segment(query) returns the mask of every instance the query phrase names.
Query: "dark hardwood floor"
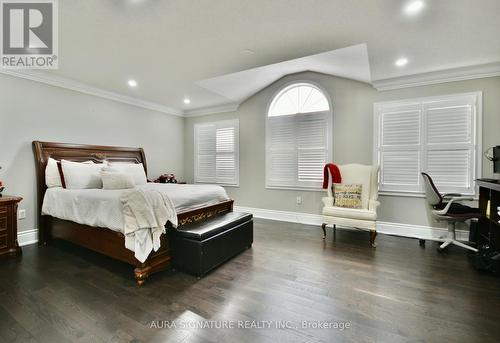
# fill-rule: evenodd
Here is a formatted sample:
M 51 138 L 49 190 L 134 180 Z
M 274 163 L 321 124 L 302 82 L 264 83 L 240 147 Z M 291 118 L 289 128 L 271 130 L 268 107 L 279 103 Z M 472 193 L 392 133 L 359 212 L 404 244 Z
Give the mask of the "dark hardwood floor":
M 428 242 L 425 248 L 420 248 L 417 240 L 379 235 L 377 250 L 368 247 L 368 233 L 337 230 L 337 240 L 333 242 L 330 229 L 326 242 L 322 240 L 321 228 L 287 223 L 256 220 L 254 246 L 200 280 L 180 272 L 168 271 L 152 276 L 142 288 L 136 286 L 129 266 L 68 244 L 46 247 L 24 246 L 22 259 L 0 262 L 0 342 L 9 342 L 267 342 L 500 342 L 500 278 L 479 274 L 471 267 L 463 250 L 453 247 L 446 254 L 437 254 L 436 243 Z M 271 328 L 251 329 L 184 328 L 185 325 L 269 325 L 259 321 L 271 321 Z M 309 321 L 308 325 L 327 322 L 334 326 L 346 323 L 350 328 L 304 328 L 302 321 Z M 164 328 L 173 321 L 177 327 Z M 287 327 L 276 330 L 278 323 Z

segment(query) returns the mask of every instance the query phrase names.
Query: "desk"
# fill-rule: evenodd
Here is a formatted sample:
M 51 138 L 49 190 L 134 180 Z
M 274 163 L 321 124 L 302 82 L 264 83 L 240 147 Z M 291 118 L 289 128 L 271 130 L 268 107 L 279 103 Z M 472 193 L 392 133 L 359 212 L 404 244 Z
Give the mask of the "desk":
M 497 249 L 500 249 L 500 224 L 499 222 L 500 218 L 497 207 L 500 207 L 500 180 L 477 179 L 476 182 L 479 187 L 479 207 L 483 218 L 480 219 L 478 224 L 477 241 L 478 246 L 485 244 L 487 244 Z

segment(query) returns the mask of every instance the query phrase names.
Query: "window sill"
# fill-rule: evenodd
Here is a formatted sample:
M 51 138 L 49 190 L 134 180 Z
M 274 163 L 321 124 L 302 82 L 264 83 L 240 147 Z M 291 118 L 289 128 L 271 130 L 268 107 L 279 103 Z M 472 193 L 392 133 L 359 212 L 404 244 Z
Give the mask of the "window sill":
M 307 191 L 320 192 L 324 192 L 328 191 L 326 189 L 318 188 L 299 187 L 295 187 L 277 186 L 267 186 L 264 188 L 271 190 L 280 190 L 299 191 Z
M 231 187 L 238 188 L 241 186 L 238 184 L 227 184 L 212 182 L 205 182 L 195 181 L 194 184 L 203 184 L 218 185 L 222 187 Z
M 425 194 L 424 193 L 416 192 L 412 192 L 394 191 L 379 191 L 378 194 L 380 196 L 389 196 L 406 197 L 425 198 Z
M 412 192 L 392 191 L 379 191 L 378 194 L 380 196 L 402 197 L 419 198 L 425 198 L 425 193 L 417 192 Z M 473 198 L 474 200 L 478 200 L 478 195 L 476 194 L 471 194 L 463 193 L 460 195 L 465 196 L 469 196 Z

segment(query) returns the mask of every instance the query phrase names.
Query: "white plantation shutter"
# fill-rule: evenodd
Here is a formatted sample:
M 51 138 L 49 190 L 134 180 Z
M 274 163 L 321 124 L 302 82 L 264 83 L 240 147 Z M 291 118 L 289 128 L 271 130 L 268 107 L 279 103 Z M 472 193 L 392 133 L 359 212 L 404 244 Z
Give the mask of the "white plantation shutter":
M 470 193 L 472 190 L 472 184 L 473 180 L 472 175 L 472 169 L 470 165 L 472 154 L 471 150 L 429 150 L 427 156 L 427 173 L 432 177 L 435 184 L 441 192 L 447 192 Z
M 383 170 L 381 170 L 381 183 L 385 190 L 395 190 L 404 189 L 414 191 L 419 191 L 419 171 L 420 155 L 418 151 L 383 151 L 381 154 L 381 160 L 380 164 L 384 166 Z
M 380 109 L 379 118 L 380 135 L 379 139 L 380 143 L 378 149 L 378 164 L 384 167 L 380 169 L 381 189 L 389 191 L 403 189 L 410 191 L 419 191 L 419 176 L 421 156 L 419 151 L 421 139 L 421 112 L 420 105 L 410 104 L 406 105 L 387 106 Z
M 268 121 L 268 150 L 266 154 L 267 162 L 267 183 L 276 186 L 286 186 L 295 185 L 297 180 L 297 154 L 295 140 L 295 122 L 292 116 L 280 116 Z
M 451 101 L 438 101 L 423 105 L 426 117 L 427 144 L 425 148 L 427 157 L 425 169 L 433 179 L 439 189 L 444 192 L 473 193 L 474 166 L 475 154 L 474 120 L 475 116 L 474 110 L 475 104 L 473 99 L 465 98 Z
M 218 122 L 195 124 L 194 128 L 195 148 L 195 182 L 206 183 L 215 183 L 229 185 L 239 185 L 239 126 L 238 119 Z
M 328 161 L 328 121 L 327 114 L 322 114 L 310 115 L 310 114 L 294 116 L 296 124 L 297 152 L 298 182 L 299 186 L 310 186 L 321 185 L 323 178 L 323 167 Z
M 329 126 L 328 113 L 310 114 L 270 117 L 268 123 L 267 177 L 267 185 L 278 187 L 302 187 L 311 188 L 320 187 L 323 179 L 323 167 L 329 160 L 328 130 Z
M 229 127 L 224 127 L 216 129 L 216 182 L 219 183 L 232 184 L 236 183 L 236 176 L 235 143 L 236 131 L 234 126 Z
M 216 153 L 216 145 L 215 136 L 216 128 L 214 124 L 207 124 L 203 125 L 195 125 L 195 182 L 214 182 L 215 180 L 216 163 L 215 159 Z
M 478 160 L 477 133 L 478 108 L 480 104 L 481 93 L 472 93 L 430 98 L 417 100 L 406 100 L 395 102 L 375 104 L 375 143 L 374 159 L 380 166 L 380 190 L 391 192 L 423 192 L 422 180 L 420 175 L 422 171 L 427 172 L 432 178 L 441 192 L 454 192 L 466 194 L 474 194 L 474 179 L 478 174 L 480 164 Z

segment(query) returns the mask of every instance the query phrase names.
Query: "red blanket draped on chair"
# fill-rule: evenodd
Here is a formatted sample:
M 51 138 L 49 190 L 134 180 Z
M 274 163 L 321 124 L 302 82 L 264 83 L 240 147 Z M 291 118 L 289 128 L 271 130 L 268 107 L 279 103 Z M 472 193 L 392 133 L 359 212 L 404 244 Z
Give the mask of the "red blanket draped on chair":
M 327 163 L 324 167 L 323 189 L 325 189 L 328 187 L 329 179 L 329 174 L 331 174 L 333 179 L 332 182 L 335 183 L 341 183 L 341 174 L 339 169 L 337 165 L 332 163 Z

